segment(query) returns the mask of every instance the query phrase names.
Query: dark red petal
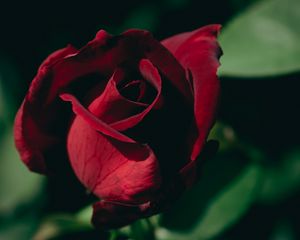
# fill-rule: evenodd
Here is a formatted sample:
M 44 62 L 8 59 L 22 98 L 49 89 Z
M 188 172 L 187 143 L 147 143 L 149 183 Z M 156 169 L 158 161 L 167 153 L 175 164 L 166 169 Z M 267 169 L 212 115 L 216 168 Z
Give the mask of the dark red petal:
M 221 27 L 220 25 L 210 25 L 205 27 L 204 27 L 190 33 L 187 33 L 172 37 L 162 42 L 174 55 L 186 70 L 191 72 L 194 92 L 194 114 L 198 133 L 194 143 L 191 155 L 191 162 L 181 170 L 182 175 L 189 175 L 185 173 L 194 165 L 193 162 L 198 157 L 205 142 L 208 134 L 215 120 L 215 115 L 219 93 L 220 84 L 216 74 L 219 63 L 218 59 L 221 52 L 216 39 Z
M 210 141 L 206 142 L 202 149 L 200 155 L 195 159 L 197 160 L 192 161 L 186 166 L 184 172 L 182 169 L 181 174 L 182 179 L 184 179 L 186 186 L 186 187 L 190 187 L 194 185 L 196 181 L 198 181 L 202 176 L 201 172 L 204 162 L 207 161 L 211 160 L 215 155 L 218 149 L 219 145 L 218 141 L 212 140 L 208 140 Z
M 173 179 L 168 179 L 155 195 L 153 199 L 149 199 L 149 201 L 142 202 L 139 204 L 126 204 L 118 202 L 102 200 L 93 205 L 94 209 L 93 213 L 92 222 L 96 228 L 118 228 L 129 224 L 138 219 L 148 217 L 157 214 L 171 206 L 174 202 L 174 201 L 180 197 L 185 189 L 184 182 L 183 184 L 182 179 L 175 175 Z
M 103 73 L 107 72 L 111 72 L 115 65 L 116 59 L 112 59 L 112 52 L 108 49 L 104 47 L 112 36 L 107 33 L 103 30 L 100 30 L 97 34 L 94 40 L 91 41 L 77 53 L 69 56 L 68 58 L 64 58 L 63 61 L 58 62 L 53 66 L 51 80 L 51 85 L 47 97 L 47 103 L 52 102 L 57 95 L 59 90 L 65 87 L 71 82 L 77 78 L 90 73 L 98 72 Z
M 39 112 L 34 111 L 42 105 L 43 105 L 42 100 L 45 87 L 48 83 L 49 69 L 51 66 L 61 59 L 77 52 L 78 51 L 70 45 L 65 48 L 57 51 L 52 54 L 43 62 L 38 71 L 37 75 L 32 82 L 28 92 L 23 102 L 16 115 L 14 126 L 14 133 L 15 143 L 22 159 L 29 169 L 36 172 L 45 173 L 46 170 L 45 161 L 42 151 L 47 148 L 47 146 L 52 144 L 56 141 L 53 137 L 46 134 L 44 132 L 37 123 L 36 119 L 40 117 Z
M 191 36 L 194 34 L 194 31 L 190 32 L 181 33 L 163 40 L 162 42 L 161 40 L 161 44 L 167 48 L 170 51 L 174 54 L 178 48 L 179 46 L 180 48 L 181 44 Z
M 157 90 L 157 94 L 154 100 L 145 110 L 138 114 L 132 116 L 123 120 L 111 124 L 111 126 L 119 131 L 123 131 L 134 126 L 140 122 L 158 102 L 161 96 L 161 90 L 162 84 L 160 76 L 158 70 L 154 67 L 150 61 L 146 59 L 142 59 L 139 64 L 140 71 L 145 80 L 149 81 L 156 89 Z
M 184 44 L 186 44 L 186 41 L 190 39 L 191 40 L 192 39 L 197 40 L 198 37 L 202 39 L 207 38 L 208 38 L 214 41 L 219 32 L 221 28 L 221 25 L 215 24 L 213 25 L 209 25 L 205 26 L 193 31 L 189 32 L 181 33 L 170 37 L 161 41 L 161 44 L 164 46 L 178 59 L 177 54 L 177 50 Z
M 39 150 L 43 148 L 43 137 L 40 136 L 39 131 L 37 131 L 34 123 L 30 116 L 27 115 L 26 104 L 24 107 L 24 102 L 23 102 L 17 114 L 15 119 L 14 132 L 15 144 L 19 152 L 20 156 L 22 160 L 27 166 L 30 170 L 38 172 L 45 172 L 46 168 L 44 159 L 42 155 Z M 34 144 L 35 140 L 37 142 L 36 145 Z M 25 111 L 24 110 L 25 107 Z
M 137 205 L 127 205 L 110 202 L 104 201 L 99 201 L 93 205 L 93 213 L 92 222 L 95 227 L 100 229 L 104 229 L 117 228 L 127 225 L 141 218 L 149 216 L 149 210 L 151 210 L 151 206 L 149 202 L 143 204 Z
M 73 122 L 68 135 L 67 146 L 69 157 L 72 167 L 79 180 L 92 192 L 102 199 L 121 202 L 140 203 L 140 202 L 153 197 L 153 193 L 160 185 L 160 172 L 158 162 L 152 150 L 147 146 L 136 143 L 128 142 L 123 142 L 104 135 L 96 131 L 90 123 L 78 115 Z
M 56 51 L 51 54 L 44 60 L 39 68 L 40 71 L 43 67 L 49 67 L 54 64 L 59 60 L 64 58 L 64 57 L 72 55 L 78 52 L 78 50 L 71 45 L 68 45 L 66 48 L 60 49 Z

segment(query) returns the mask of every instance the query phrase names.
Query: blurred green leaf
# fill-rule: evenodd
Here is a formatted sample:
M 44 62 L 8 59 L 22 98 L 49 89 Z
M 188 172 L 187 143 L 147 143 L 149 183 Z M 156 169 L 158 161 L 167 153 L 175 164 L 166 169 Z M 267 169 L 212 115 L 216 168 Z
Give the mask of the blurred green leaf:
M 32 236 L 38 224 L 38 219 L 36 215 L 36 214 L 31 212 L 31 213 L 25 215 L 6 223 L 1 223 L 0 232 L 0 239 L 3 240 L 25 240 L 32 239 Z
M 12 129 L 6 132 L 0 146 L 0 216 L 9 216 L 13 214 L 16 208 L 20 205 L 25 204 L 36 198 L 39 193 L 41 193 L 44 178 L 37 174 L 30 172 L 21 161 L 14 145 Z
M 265 203 L 272 203 L 280 201 L 285 199 L 291 196 L 292 194 L 297 192 L 300 188 L 300 150 L 291 152 L 284 156 L 283 160 L 276 165 L 266 169 L 265 172 L 264 179 L 262 183 L 261 191 L 259 197 L 258 195 L 258 200 Z
M 1 144 L 1 139 L 3 136 L 5 127 L 5 123 L 4 118 L 5 120 L 4 112 L 5 114 L 4 107 L 5 106 L 4 101 L 3 88 L 1 78 L 0 79 L 0 142 Z
M 156 28 L 159 22 L 158 23 L 160 11 L 157 5 L 151 4 L 146 4 L 148 5 L 143 5 L 140 7 L 132 11 L 128 16 L 124 23 L 119 32 L 121 32 L 131 28 L 145 29 L 151 31 L 151 32 L 155 31 Z
M 216 122 L 214 126 L 211 130 L 208 137 L 208 140 L 217 140 L 219 143 L 219 147 L 218 151 L 227 151 L 234 148 L 238 146 L 239 142 L 237 138 L 236 134 L 232 127 L 223 123 L 219 121 L 217 122 Z
M 67 233 L 74 232 L 86 231 L 91 230 L 93 229 L 90 223 L 88 222 L 82 221 L 73 215 L 69 214 L 58 214 L 50 216 L 44 220 L 39 229 L 35 235 L 33 239 L 36 240 L 46 240 L 54 238 Z
M 14 96 L 18 93 L 19 89 L 20 88 L 16 88 L 16 85 L 20 84 L 20 79 L 17 73 L 17 71 L 12 63 L 6 59 L 0 59 L 0 127 L 1 129 L 1 124 L 3 124 L 7 125 L 13 120 L 16 109 L 16 96 Z
M 269 76 L 300 71 L 300 46 L 299 42 L 300 36 L 300 30 L 299 26 L 300 18 L 300 0 L 265 0 L 254 5 L 246 11 L 235 18 L 225 27 L 220 36 L 220 41 L 224 54 L 221 60 L 222 65 L 219 70 L 219 75 L 224 76 L 254 77 L 263 76 Z
M 150 219 L 143 219 L 139 220 L 130 225 L 130 235 L 129 233 L 130 238 L 134 239 L 135 240 L 153 240 L 155 239 L 154 232 L 154 228 L 149 220 Z
M 271 235 L 270 240 L 296 240 L 297 238 L 295 235 L 294 230 L 291 225 L 288 221 L 283 221 L 278 224 L 274 230 L 274 231 Z
M 157 229 L 157 236 L 159 240 L 179 240 L 188 239 L 192 240 L 197 239 L 211 239 L 216 236 L 236 222 L 249 208 L 256 197 L 257 189 L 261 176 L 261 168 L 257 165 L 249 165 L 246 169 L 227 186 L 218 193 L 209 203 L 202 214 L 200 214 L 196 223 L 191 230 L 185 231 L 178 231 L 167 229 Z M 204 207 L 200 205 L 196 206 L 187 204 L 180 207 L 186 211 L 191 208 L 195 211 L 199 208 Z M 185 222 L 189 216 L 183 214 L 179 217 L 181 218 L 173 219 L 178 221 Z M 201 201 L 201 196 L 195 196 L 193 197 L 200 201 Z M 209 191 L 210 186 L 208 182 L 206 182 L 207 186 L 207 191 Z M 178 204 L 176 210 L 178 210 Z
M 78 212 L 76 213 L 75 218 L 79 220 L 79 221 L 88 224 L 86 225 L 91 225 L 91 219 L 93 211 L 93 206 L 89 205 L 85 207 Z

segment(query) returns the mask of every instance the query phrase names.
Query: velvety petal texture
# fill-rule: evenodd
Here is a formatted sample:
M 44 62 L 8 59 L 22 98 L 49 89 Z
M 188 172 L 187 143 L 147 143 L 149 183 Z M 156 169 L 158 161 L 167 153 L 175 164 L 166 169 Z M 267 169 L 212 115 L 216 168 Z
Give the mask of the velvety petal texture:
M 169 49 L 186 70 L 187 74 L 192 85 L 194 98 L 194 112 L 196 128 L 197 133 L 195 137 L 191 154 L 191 162 L 180 171 L 189 186 L 192 184 L 195 178 L 195 170 L 194 165 L 205 143 L 208 134 L 215 120 L 216 114 L 215 116 L 220 89 L 220 84 L 216 74 L 219 63 L 219 58 L 221 54 L 221 50 L 216 39 L 222 26 L 218 25 L 209 25 L 192 32 L 180 34 L 162 41 L 163 46 Z
M 21 158 L 28 167 L 33 171 L 44 173 L 46 172 L 46 165 L 43 151 L 50 145 L 54 144 L 57 140 L 52 136 L 46 133 L 47 129 L 40 125 L 46 125 L 47 119 L 40 115 L 41 110 L 45 107 L 45 99 L 43 94 L 47 94 L 51 79 L 51 72 L 49 68 L 58 61 L 67 57 L 68 56 L 77 52 L 77 50 L 70 45 L 65 48 L 57 51 L 50 55 L 41 65 L 36 76 L 33 80 L 26 96 L 19 110 L 18 111 L 15 119 L 14 132 L 16 146 L 19 151 Z
M 143 217 L 147 217 L 160 212 L 166 208 L 197 180 L 198 163 L 208 156 L 204 154 L 207 147 L 206 138 L 214 122 L 219 93 L 219 81 L 216 75 L 221 51 L 216 39 L 220 25 L 210 25 L 194 31 L 173 36 L 159 43 L 148 31 L 132 29 L 114 37 L 102 30 L 98 32 L 95 38 L 79 50 L 69 46 L 50 55 L 41 65 L 16 116 L 14 129 L 16 146 L 24 163 L 33 171 L 51 175 L 55 177 L 57 173 L 64 174 L 63 165 L 67 165 L 76 176 L 80 184 L 99 199 L 94 205 L 92 221 L 95 226 L 101 228 L 113 228 L 123 226 Z

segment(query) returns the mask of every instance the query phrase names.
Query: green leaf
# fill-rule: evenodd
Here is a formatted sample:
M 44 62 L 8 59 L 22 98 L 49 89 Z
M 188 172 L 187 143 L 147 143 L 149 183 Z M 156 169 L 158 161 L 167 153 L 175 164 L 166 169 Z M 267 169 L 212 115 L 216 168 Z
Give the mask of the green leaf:
M 9 132 L 8 130 L 4 135 L 0 145 L 0 216 L 11 216 L 19 205 L 27 204 L 41 193 L 44 178 L 37 174 L 30 172 L 21 161 L 14 145 L 13 136 L 11 128 Z
M 16 109 L 16 95 L 19 94 L 19 89 L 21 88 L 18 88 L 14 87 L 20 83 L 20 79 L 16 69 L 12 63 L 7 59 L 0 59 L 0 128 L 3 123 L 7 125 L 14 119 L 14 117 Z
M 139 220 L 130 225 L 130 232 L 129 236 L 133 239 L 138 240 L 153 240 L 155 239 L 154 232 L 154 228 L 152 224 L 149 219 L 142 219 L 140 220 Z
M 12 221 L 5 222 L 1 222 L 0 227 L 0 239 L 3 240 L 25 240 L 32 239 L 32 236 L 38 224 L 38 218 L 33 210 L 25 215 L 12 220 Z
M 198 220 L 191 230 L 182 231 L 166 229 L 158 229 L 156 233 L 158 239 L 163 240 L 179 240 L 188 239 L 192 240 L 197 239 L 211 239 L 216 236 L 235 223 L 248 209 L 256 198 L 257 189 L 261 174 L 261 168 L 257 165 L 252 164 L 245 168 L 241 174 L 237 177 L 227 186 L 216 195 L 209 203 L 202 214 L 198 216 Z M 197 212 L 197 206 L 189 205 L 180 206 L 186 211 L 190 208 Z M 185 222 L 188 216 L 182 215 L 180 221 Z M 201 200 L 201 196 L 193 196 L 200 202 Z M 209 185 L 206 181 L 207 185 L 207 191 L 209 191 Z M 199 204 L 198 208 L 203 207 Z
M 265 203 L 275 203 L 279 201 L 283 200 L 289 197 L 294 193 L 299 192 L 300 182 L 300 150 L 290 152 L 290 153 L 284 156 L 283 160 L 278 163 L 277 165 L 270 168 L 266 168 L 264 178 L 262 185 L 260 194 L 258 197 L 258 201 Z
M 281 74 L 285 74 L 300 71 L 300 46 L 299 42 L 300 36 L 300 30 L 299 26 L 300 18 L 300 0 L 265 0 L 254 5 L 246 11 L 235 18 L 225 27 L 220 36 L 220 41 L 224 54 L 221 60 L 222 65 L 219 70 L 219 75 L 224 76 L 252 77 L 271 76 Z
M 295 231 L 297 229 L 294 229 L 290 222 L 286 220 L 281 220 L 277 225 L 270 237 L 270 240 L 295 240 L 297 239 Z
M 87 225 L 91 225 L 91 220 L 93 212 L 93 206 L 91 205 L 89 205 L 85 207 L 78 212 L 77 212 L 75 216 L 77 220 L 78 219 L 81 222 L 86 224 Z

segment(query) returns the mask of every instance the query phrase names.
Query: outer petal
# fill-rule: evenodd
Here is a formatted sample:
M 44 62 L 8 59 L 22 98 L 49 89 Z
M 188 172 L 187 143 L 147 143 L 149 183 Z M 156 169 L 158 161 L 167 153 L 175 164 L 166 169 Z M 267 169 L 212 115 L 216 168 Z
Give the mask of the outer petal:
M 209 25 L 193 32 L 181 34 L 162 41 L 162 44 L 170 50 L 186 70 L 188 72 L 190 72 L 192 78 L 191 80 L 194 93 L 194 108 L 195 122 L 197 129 L 197 135 L 195 138 L 193 148 L 191 154 L 191 162 L 182 169 L 181 172 L 183 176 L 194 176 L 194 162 L 199 155 L 205 143 L 208 134 L 215 120 L 215 113 L 216 111 L 220 85 L 216 73 L 219 63 L 218 59 L 221 52 L 218 44 L 216 38 L 221 27 L 220 25 Z M 190 178 L 188 181 L 192 182 Z
M 151 206 L 150 202 L 138 205 L 127 205 L 110 202 L 104 201 L 100 201 L 93 205 L 93 213 L 92 222 L 94 226 L 101 229 L 118 228 L 128 224 L 138 219 L 152 215 Z
M 78 52 L 75 48 L 69 46 L 64 49 L 56 51 L 45 60 L 40 67 L 36 76 L 33 80 L 21 106 L 16 116 L 14 128 L 15 142 L 24 163 L 33 171 L 41 173 L 49 172 L 47 161 L 47 152 L 51 151 L 55 151 L 56 146 L 62 144 L 61 142 L 65 137 L 65 133 L 67 129 L 67 124 L 71 115 L 67 115 L 71 112 L 64 108 L 63 104 L 56 98 L 61 88 L 55 86 L 65 86 L 61 83 L 66 81 L 65 77 L 70 81 L 92 69 L 83 67 L 75 69 L 78 65 L 73 65 L 70 67 L 69 60 L 80 54 L 82 60 L 87 50 L 96 46 L 99 47 L 104 44 L 109 35 L 102 31 L 100 31 L 94 40 Z M 62 69 L 65 63 L 69 68 Z M 62 155 L 58 158 L 64 158 Z M 53 159 L 48 160 L 53 162 Z
M 155 199 L 138 204 L 127 204 L 104 200 L 97 202 L 94 206 L 92 221 L 95 227 L 102 229 L 109 228 L 118 228 L 129 224 L 138 219 L 148 217 L 158 213 L 172 205 L 175 199 L 177 199 L 181 195 L 184 190 L 184 185 L 179 177 L 164 183 L 164 185 L 160 188 L 159 192 L 155 195 Z
M 40 129 L 40 125 L 36 121 L 36 117 L 40 114 L 35 112 L 42 104 L 40 100 L 45 91 L 45 85 L 47 85 L 47 81 L 50 74 L 48 67 L 49 67 L 61 59 L 78 51 L 70 45 L 65 48 L 57 51 L 52 54 L 43 62 L 38 71 L 37 75 L 34 79 L 26 96 L 20 108 L 17 113 L 15 120 L 14 130 L 15 142 L 16 146 L 19 151 L 21 158 L 30 169 L 37 172 L 45 172 L 46 168 L 45 164 L 45 160 L 41 152 L 49 145 L 53 144 L 56 140 L 52 137 L 42 132 L 44 131 Z
M 120 202 L 139 203 L 152 198 L 155 196 L 155 192 L 160 186 L 160 172 L 158 162 L 152 150 L 148 147 L 137 143 L 120 141 L 114 138 L 108 137 L 96 131 L 85 119 L 78 115 L 75 119 L 70 129 L 68 137 L 67 145 L 70 161 L 73 169 L 79 180 L 89 189 L 100 198 L 107 200 Z

